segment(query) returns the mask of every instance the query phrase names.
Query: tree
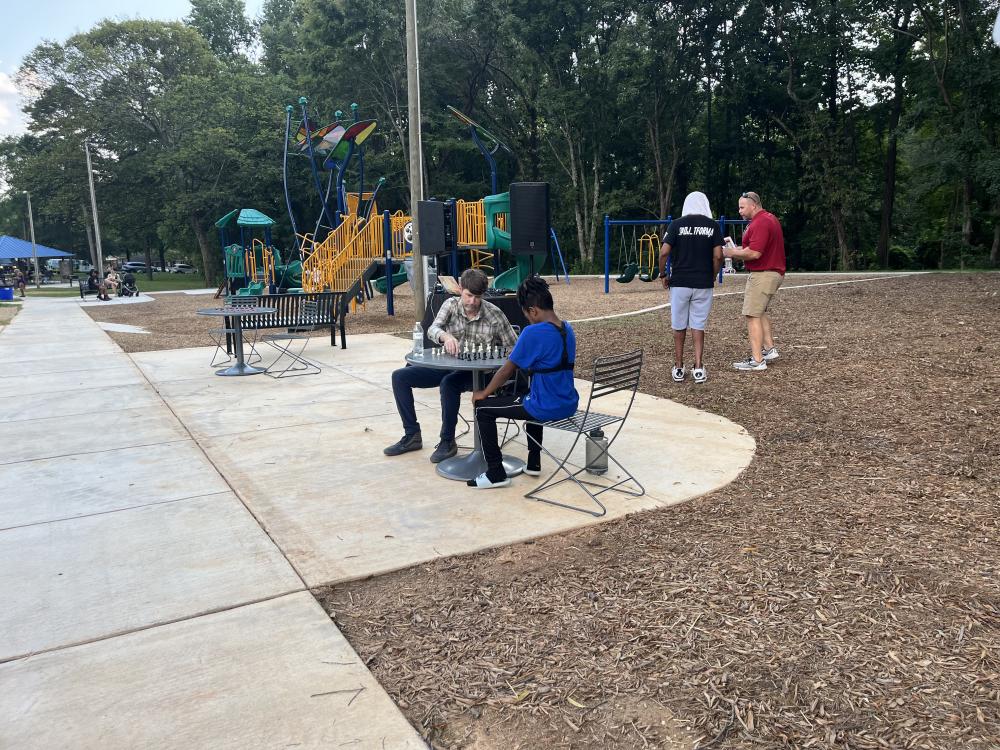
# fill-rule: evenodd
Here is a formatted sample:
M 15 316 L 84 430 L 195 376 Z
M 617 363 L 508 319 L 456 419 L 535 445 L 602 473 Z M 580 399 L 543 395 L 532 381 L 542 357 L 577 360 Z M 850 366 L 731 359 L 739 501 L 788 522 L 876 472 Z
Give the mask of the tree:
M 199 32 L 216 56 L 224 60 L 230 60 L 245 54 L 254 42 L 254 28 L 246 15 L 245 0 L 190 0 L 192 8 L 190 15 L 185 19 L 185 23 Z

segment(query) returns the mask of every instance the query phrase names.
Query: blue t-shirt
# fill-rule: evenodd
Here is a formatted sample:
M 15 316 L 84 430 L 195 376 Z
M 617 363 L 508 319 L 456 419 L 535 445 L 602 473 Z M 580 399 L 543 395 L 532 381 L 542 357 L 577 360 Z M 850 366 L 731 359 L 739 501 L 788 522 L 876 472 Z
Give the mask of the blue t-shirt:
M 563 370 L 558 372 L 536 373 L 531 378 L 530 392 L 523 403 L 525 409 L 536 419 L 543 421 L 566 418 L 576 412 L 579 399 L 574 383 L 572 370 Z M 563 336 L 554 324 L 545 322 L 527 326 L 522 332 L 509 356 L 510 360 L 522 370 L 540 370 L 559 366 L 563 359 Z M 566 333 L 567 360 L 574 363 L 576 354 L 576 340 L 572 327 L 562 320 Z

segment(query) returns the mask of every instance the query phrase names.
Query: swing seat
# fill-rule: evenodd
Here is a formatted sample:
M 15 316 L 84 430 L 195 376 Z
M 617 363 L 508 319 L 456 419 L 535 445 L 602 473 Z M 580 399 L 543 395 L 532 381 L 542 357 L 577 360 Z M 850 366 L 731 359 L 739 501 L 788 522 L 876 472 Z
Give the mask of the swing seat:
M 643 282 L 651 282 L 656 280 L 659 276 L 659 271 L 657 266 L 654 266 L 651 270 L 643 269 L 639 276 L 640 280 Z
M 630 283 L 634 279 L 638 272 L 638 265 L 635 263 L 627 263 L 620 274 L 615 280 L 619 283 Z

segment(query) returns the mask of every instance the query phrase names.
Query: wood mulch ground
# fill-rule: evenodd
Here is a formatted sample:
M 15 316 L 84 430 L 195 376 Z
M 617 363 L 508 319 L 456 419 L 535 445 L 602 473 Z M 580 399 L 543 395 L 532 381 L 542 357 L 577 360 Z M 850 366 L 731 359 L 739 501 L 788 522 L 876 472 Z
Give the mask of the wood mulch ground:
M 641 390 L 726 416 L 747 428 L 759 443 L 754 463 L 731 485 L 689 503 L 526 544 L 440 561 L 392 574 L 314 592 L 412 724 L 437 748 L 936 748 L 1000 748 L 1000 445 L 997 422 L 1000 399 L 1000 275 L 930 275 L 781 292 L 774 313 L 781 359 L 763 373 L 735 373 L 728 363 L 746 355 L 739 296 L 717 298 L 707 336 L 708 384 L 670 383 L 671 339 L 666 312 L 578 326 L 579 362 L 641 346 L 647 354 Z
M 209 329 L 219 328 L 219 319 L 195 315 L 199 308 L 218 307 L 222 303 L 210 294 L 153 294 L 153 302 L 134 304 L 90 306 L 82 308 L 98 321 L 133 325 L 147 329 L 150 334 L 108 333 L 127 352 L 136 352 L 204 346 L 210 344 Z M 658 282 L 644 283 L 636 280 L 629 284 L 617 284 L 611 281 L 611 294 L 603 295 L 603 279 L 574 277 L 569 285 L 550 281 L 558 309 L 570 320 L 638 310 L 663 304 L 667 301 L 667 293 Z M 396 288 L 394 300 L 395 317 L 388 316 L 386 297 L 378 295 L 346 318 L 348 344 L 352 334 L 380 332 L 394 333 L 410 331 L 414 320 L 414 297 L 406 284 Z M 795 275 L 789 277 L 788 285 L 828 282 L 861 277 L 818 275 Z M 745 276 L 729 276 L 716 293 L 742 292 Z M 328 332 L 315 334 L 320 337 L 329 336 Z

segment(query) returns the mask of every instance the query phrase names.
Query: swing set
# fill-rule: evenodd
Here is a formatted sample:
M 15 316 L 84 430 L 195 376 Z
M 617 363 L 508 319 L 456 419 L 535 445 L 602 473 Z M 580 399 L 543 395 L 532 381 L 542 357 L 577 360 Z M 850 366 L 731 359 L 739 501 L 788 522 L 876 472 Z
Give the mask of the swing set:
M 637 276 L 641 282 L 650 282 L 659 278 L 659 252 L 662 234 L 673 221 L 671 216 L 661 220 L 612 219 L 607 213 L 604 218 L 604 248 L 605 252 L 604 293 L 610 293 L 612 236 L 614 228 L 618 227 L 618 274 L 614 281 L 622 284 L 631 283 Z M 734 220 L 719 216 L 718 223 L 724 237 L 728 231 L 734 236 L 741 236 L 748 222 L 744 220 Z M 724 273 L 731 272 L 731 264 L 719 269 L 718 284 L 722 284 Z M 631 227 L 631 240 L 627 237 Z M 670 268 L 668 258 L 667 275 Z
M 637 227 L 632 227 L 632 237 L 630 243 L 626 243 L 626 231 L 623 226 L 619 233 L 620 238 L 618 258 L 619 275 L 615 280 L 619 283 L 629 283 L 637 277 L 643 282 L 650 282 L 656 280 L 659 276 L 659 236 L 654 233 L 645 233 L 639 236 Z

